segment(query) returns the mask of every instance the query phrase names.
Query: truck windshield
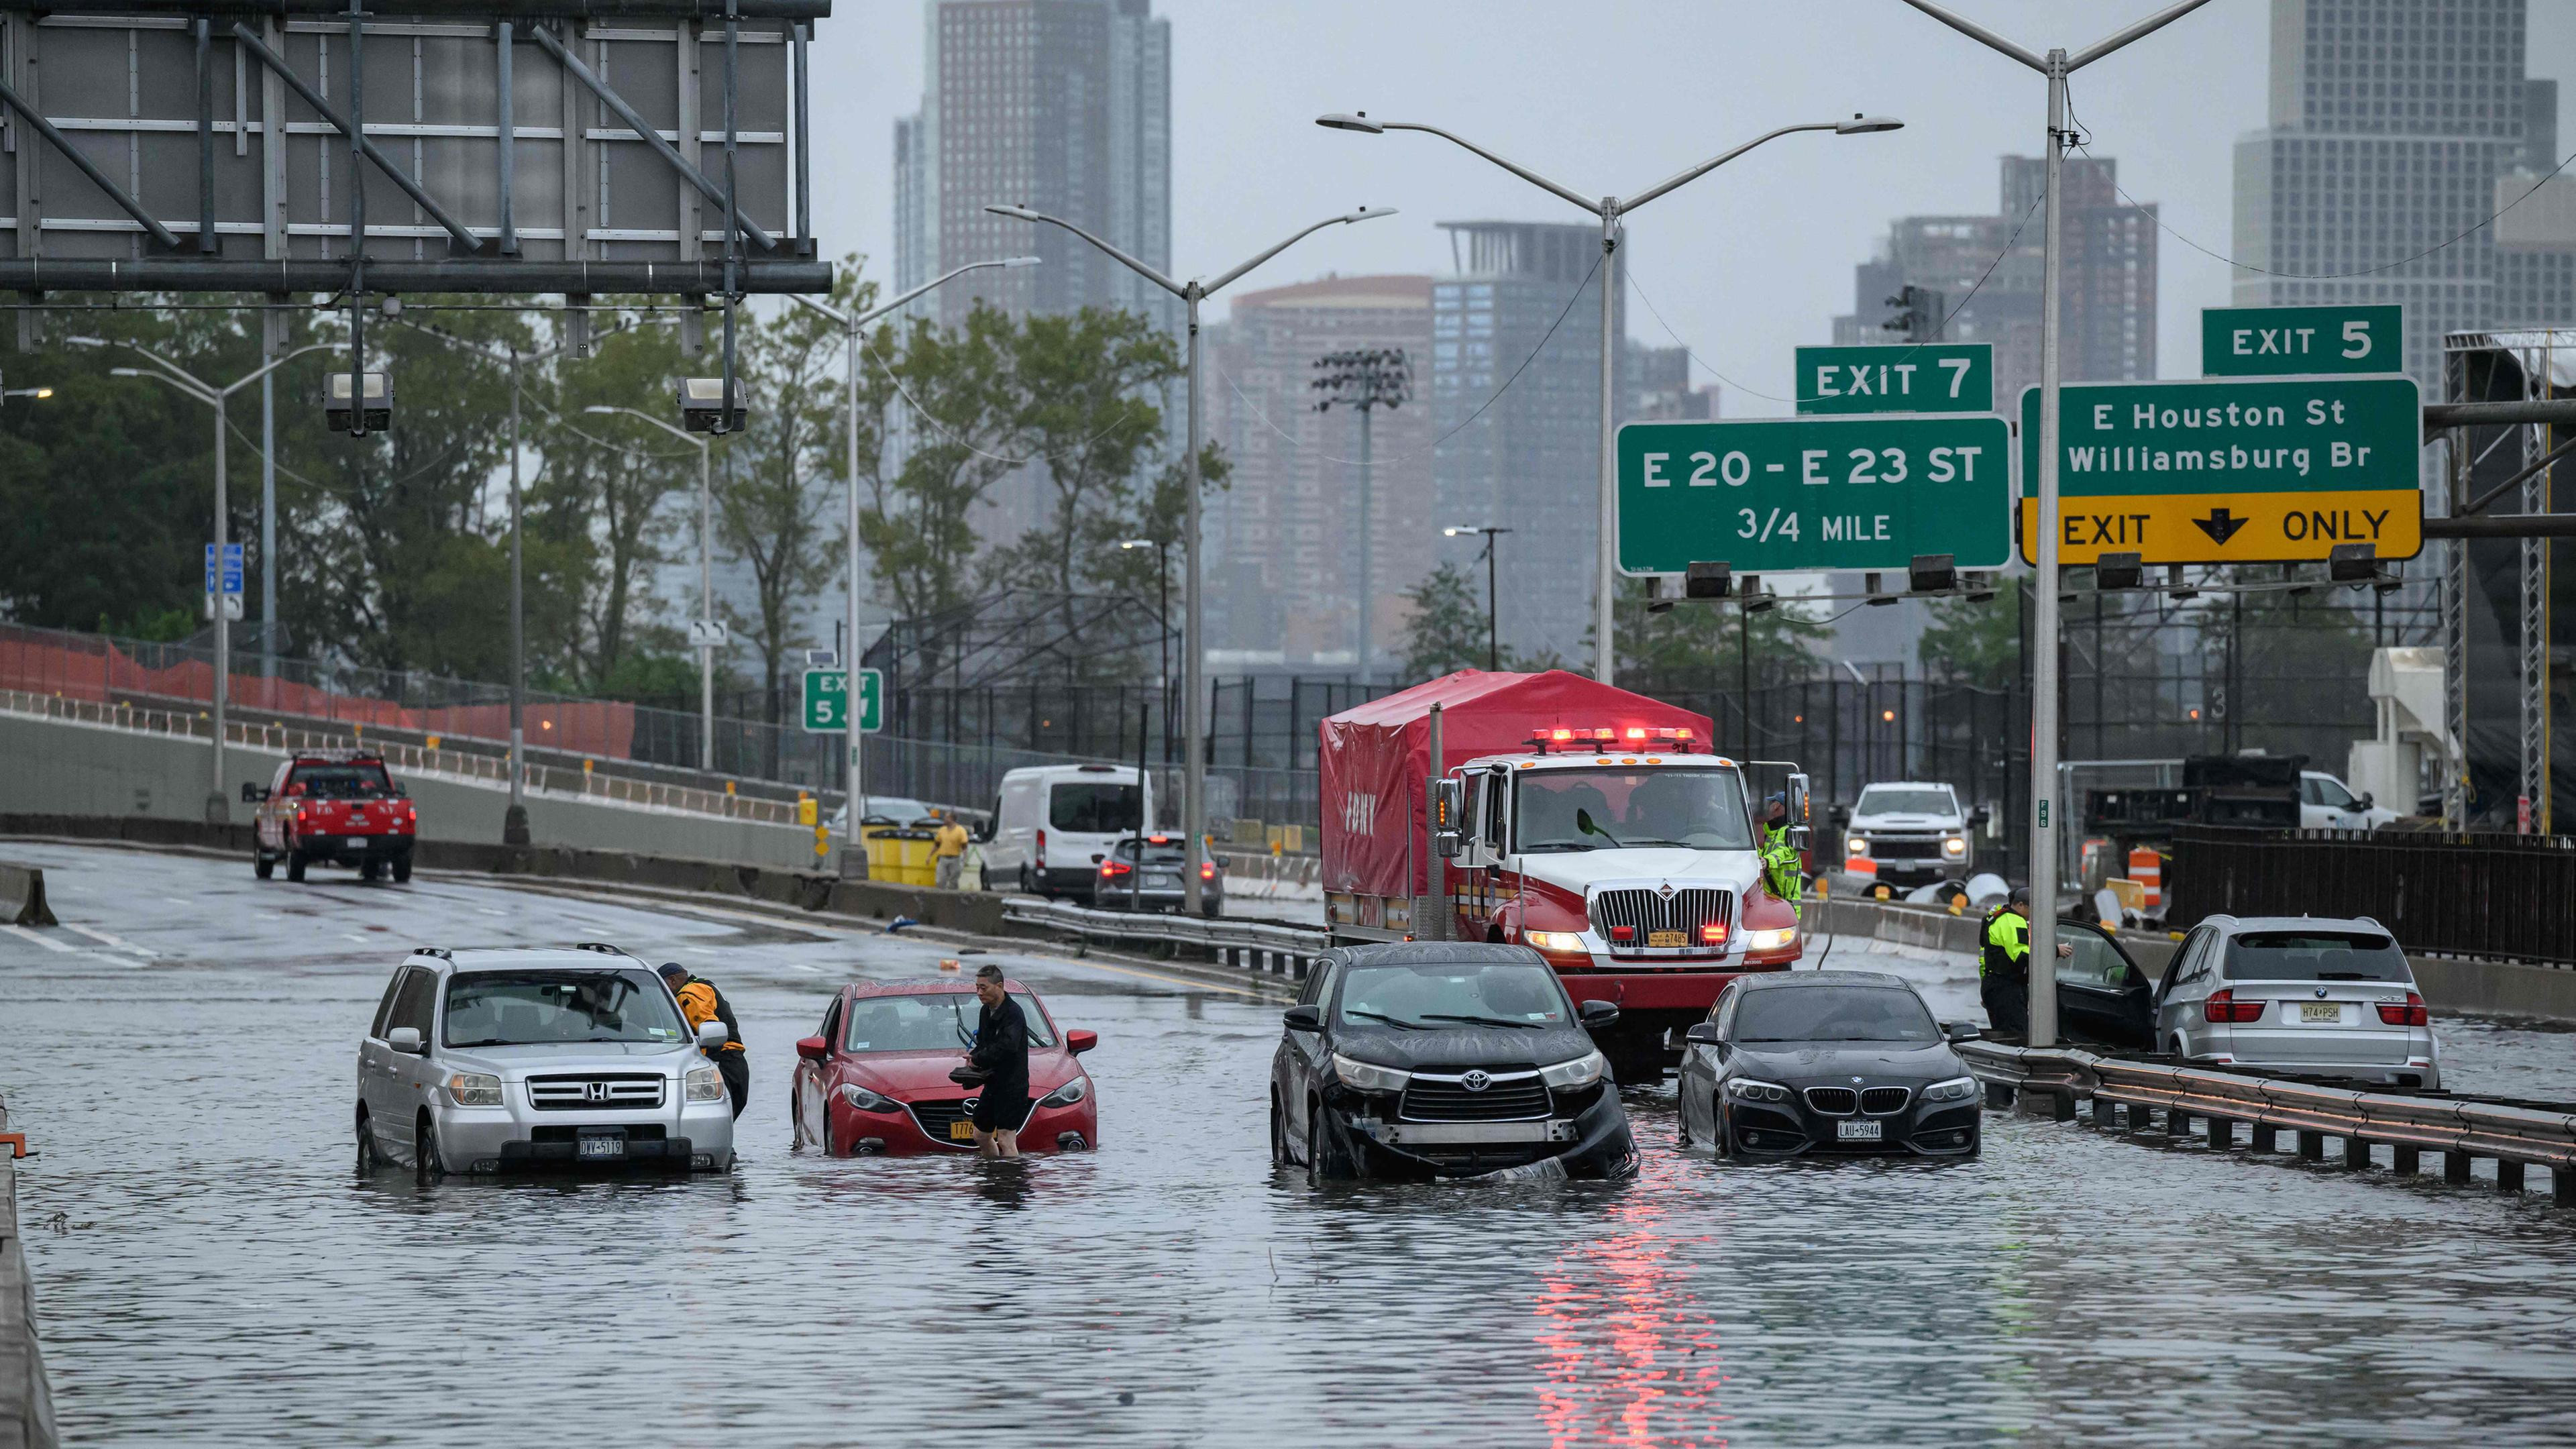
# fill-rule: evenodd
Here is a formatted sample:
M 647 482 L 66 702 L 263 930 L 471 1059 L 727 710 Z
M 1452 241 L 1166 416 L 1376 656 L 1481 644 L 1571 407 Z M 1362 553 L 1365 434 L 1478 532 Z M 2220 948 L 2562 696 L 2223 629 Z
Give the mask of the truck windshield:
M 1957 813 L 1954 799 L 1948 790 L 1899 787 L 1871 787 L 1864 789 L 1854 808 L 1854 813 L 1860 815 L 1903 814 L 1953 815 Z
M 1644 846 L 1721 850 L 1751 849 L 1752 837 L 1740 776 L 1731 770 L 1604 768 L 1534 770 L 1516 775 L 1518 850 L 1539 853 Z
M 543 1044 L 610 1043 L 678 1044 L 689 1035 L 667 988 L 643 971 L 566 971 L 463 972 L 451 978 L 446 991 L 445 1043 L 453 1048 Z
M 373 798 L 390 794 L 391 786 L 384 767 L 373 762 L 298 766 L 290 778 L 290 785 L 302 785 L 308 795 L 323 798 Z

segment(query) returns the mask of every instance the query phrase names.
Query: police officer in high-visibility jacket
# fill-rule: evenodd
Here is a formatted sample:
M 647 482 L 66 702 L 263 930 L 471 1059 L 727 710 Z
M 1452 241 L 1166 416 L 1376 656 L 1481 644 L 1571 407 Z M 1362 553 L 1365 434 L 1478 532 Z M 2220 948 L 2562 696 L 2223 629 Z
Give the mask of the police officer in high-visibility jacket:
M 739 1026 L 729 1005 L 712 983 L 695 976 L 679 963 L 671 962 L 661 966 L 660 973 L 672 989 L 692 1032 L 709 1019 L 721 1022 L 728 1032 L 728 1040 L 711 1054 L 728 1089 L 733 1116 L 739 1119 L 745 1107 L 749 1080 L 747 1060 Z
M 1802 920 L 1805 882 L 1802 855 L 1791 842 L 1789 814 L 1785 797 L 1775 794 L 1766 803 L 1759 854 L 1767 887 L 1774 896 L 1791 904 L 1793 910 Z
M 1987 915 L 1984 945 L 1979 958 L 1980 994 L 1992 1031 L 2025 1037 L 2028 1031 L 2029 971 L 2029 920 L 2030 892 L 2027 886 L 2015 886 L 2006 904 Z M 2072 946 L 2061 942 L 2056 949 L 2059 957 L 2072 957 Z

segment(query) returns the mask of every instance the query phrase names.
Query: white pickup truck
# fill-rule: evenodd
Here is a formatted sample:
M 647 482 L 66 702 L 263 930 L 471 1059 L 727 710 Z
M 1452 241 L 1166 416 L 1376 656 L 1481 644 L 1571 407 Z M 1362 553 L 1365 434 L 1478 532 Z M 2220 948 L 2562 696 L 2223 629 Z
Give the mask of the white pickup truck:
M 1964 880 L 1974 865 L 1973 832 L 1986 823 L 1986 810 L 1963 811 L 1951 786 L 1932 782 L 1885 782 L 1865 785 L 1857 801 L 1846 811 L 1838 806 L 1843 854 L 1848 859 L 1866 859 L 1875 882 L 1899 891 L 1937 882 Z

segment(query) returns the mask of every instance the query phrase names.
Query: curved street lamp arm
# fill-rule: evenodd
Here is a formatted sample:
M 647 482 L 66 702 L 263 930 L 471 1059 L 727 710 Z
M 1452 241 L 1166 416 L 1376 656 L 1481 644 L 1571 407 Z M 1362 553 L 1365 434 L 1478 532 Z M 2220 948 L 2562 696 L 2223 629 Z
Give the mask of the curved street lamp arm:
M 1186 296 L 1186 288 L 1165 274 L 1071 222 L 1024 207 L 994 204 L 983 207 L 986 212 L 1028 221 L 1047 223 L 1072 232 L 1120 263 L 1177 296 Z
M 1602 215 L 1603 207 L 1598 198 L 1589 198 L 1522 165 L 1438 127 L 1420 123 L 1380 122 L 1382 130 L 1410 130 L 1436 135 L 1597 216 Z
M 1200 287 L 1201 296 L 1211 295 L 1314 232 L 1339 224 L 1353 224 L 1361 221 L 1398 214 L 1395 208 L 1372 211 L 1364 207 L 1355 211 L 1319 221 L 1299 231 Z
M 2044 74 L 2048 71 L 2048 63 L 2043 57 L 1987 28 L 1952 12 L 1928 0 L 1905 0 L 1908 4 L 1969 37 Z
M 651 425 L 683 441 L 698 447 L 704 453 L 711 445 L 709 440 L 688 432 L 640 410 L 619 406 L 594 406 L 584 410 L 593 413 L 612 413 L 628 416 Z
M 307 354 L 319 351 L 337 350 L 342 344 L 326 342 L 306 345 L 289 352 L 220 390 L 219 395 L 226 398 L 252 383 L 284 366 L 288 362 Z
M 129 350 L 149 361 L 185 388 L 203 400 L 214 401 L 218 391 L 157 352 L 140 344 L 120 339 L 111 344 Z
M 1681 172 L 1620 202 L 1621 212 L 1630 211 L 1701 176 L 1767 142 L 1795 132 L 1837 129 L 1837 122 L 1795 124 L 1779 128 Z
M 847 318 L 836 309 L 815 302 L 801 294 L 790 294 L 829 315 L 843 317 L 847 326 L 854 330 L 885 317 L 916 299 L 968 272 L 993 268 L 1013 268 L 1038 264 L 1040 259 L 1033 256 L 1016 256 L 1008 258 L 990 259 L 962 265 L 855 318 Z
M 111 376 L 120 375 L 163 382 L 193 399 L 211 406 L 216 402 L 215 396 L 198 386 L 190 379 L 161 372 L 130 368 L 111 369 Z
M 2066 64 L 2070 73 L 2157 30 L 2205 4 L 2208 0 L 2179 0 L 2179 2 L 2075 53 Z

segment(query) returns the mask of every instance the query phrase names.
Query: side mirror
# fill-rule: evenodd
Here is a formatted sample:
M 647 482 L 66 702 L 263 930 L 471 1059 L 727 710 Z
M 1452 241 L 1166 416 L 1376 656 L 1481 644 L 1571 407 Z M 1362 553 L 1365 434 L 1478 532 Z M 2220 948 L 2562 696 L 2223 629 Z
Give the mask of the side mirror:
M 1308 1004 L 1290 1007 L 1283 1014 L 1283 1022 L 1289 1031 L 1320 1032 L 1323 1025 L 1322 1013 L 1318 1006 Z
M 1067 1030 L 1065 1037 L 1068 1053 L 1079 1055 L 1094 1049 L 1098 1043 L 1098 1035 L 1094 1030 Z
M 262 802 L 269 798 L 269 787 L 245 781 L 241 787 L 241 799 L 246 802 Z
M 1959 1043 L 1981 1039 L 1982 1032 L 1974 1023 L 1963 1021 L 1942 1023 L 1945 1039 L 1952 1043 Z
M 1609 1026 L 1619 1019 L 1620 1009 L 1616 1002 L 1593 999 L 1578 1004 L 1578 1016 L 1581 1023 L 1586 1029 L 1597 1029 Z
M 711 1050 L 722 1046 L 731 1038 L 723 1023 L 718 1020 L 711 1020 L 699 1024 L 695 1038 L 698 1047 Z
M 1829 822 L 1838 830 L 1848 827 L 1851 817 L 1851 809 L 1846 805 L 1837 803 L 1828 808 Z
M 388 1034 L 388 1043 L 393 1050 L 399 1053 L 418 1055 L 424 1053 L 425 1047 L 421 1033 L 415 1028 L 406 1026 L 391 1029 Z
M 2365 792 L 2358 797 L 2359 808 L 2367 810 L 2375 807 L 2375 795 L 2371 792 Z
M 1987 828 L 1991 820 L 1991 812 L 1986 806 L 1980 805 L 1969 812 L 1967 819 L 1967 826 L 1973 830 Z
M 1454 859 L 1460 854 L 1462 843 L 1462 824 L 1465 805 L 1465 781 L 1454 778 L 1444 778 L 1434 782 L 1432 790 L 1432 843 L 1435 854 L 1444 859 Z
M 1811 848 L 1811 829 L 1804 825 L 1795 825 L 1788 830 L 1788 840 L 1793 849 L 1803 852 Z
M 1686 1042 L 1699 1045 L 1718 1046 L 1723 1044 L 1722 1034 L 1716 1024 L 1710 1021 L 1701 1021 L 1690 1026 L 1685 1033 Z
M 407 797 L 408 793 L 407 787 L 403 782 L 395 781 L 391 786 L 393 795 L 398 798 Z
M 796 1044 L 796 1050 L 799 1057 L 805 1060 L 821 1063 L 827 1059 L 829 1052 L 829 1045 L 826 1039 L 820 1036 L 801 1038 Z
M 1794 828 L 1805 828 L 1812 824 L 1812 802 L 1809 778 L 1806 774 L 1794 772 L 1787 776 L 1786 803 L 1789 818 Z

